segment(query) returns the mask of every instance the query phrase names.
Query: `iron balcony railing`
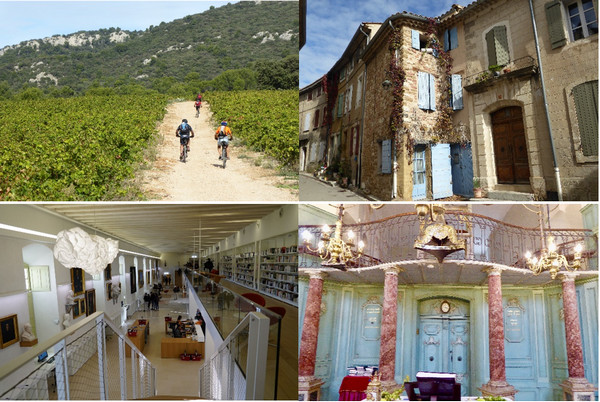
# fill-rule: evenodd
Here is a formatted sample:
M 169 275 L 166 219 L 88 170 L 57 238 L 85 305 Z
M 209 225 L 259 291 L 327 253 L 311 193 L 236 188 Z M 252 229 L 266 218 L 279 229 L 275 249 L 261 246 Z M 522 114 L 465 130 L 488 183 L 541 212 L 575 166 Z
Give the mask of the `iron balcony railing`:
M 448 211 L 445 215 L 447 223 L 455 228 L 459 237 L 466 240 L 466 250 L 452 253 L 451 260 L 468 260 L 495 263 L 518 268 L 527 269 L 524 256 L 526 252 L 539 253 L 542 248 L 542 237 L 539 228 L 526 228 L 502 222 L 495 219 L 468 212 L 456 212 Z M 356 267 L 367 267 L 396 261 L 425 259 L 423 252 L 412 248 L 420 230 L 420 223 L 415 213 L 405 213 L 377 221 L 358 224 L 345 224 L 343 228 L 343 237 L 348 230 L 355 232 L 356 242 L 363 240 L 365 244 L 364 257 L 357 262 Z M 544 237 L 553 236 L 559 252 L 570 260 L 573 255 L 573 248 L 578 242 L 584 246 L 583 257 L 581 270 L 597 270 L 597 238 L 591 230 L 581 229 L 545 229 Z M 320 266 L 320 259 L 303 247 L 299 251 L 299 268 L 315 268 Z M 321 234 L 321 227 L 316 225 L 299 225 L 299 238 L 304 239 L 303 232 L 308 231 L 312 236 L 311 248 L 316 248 Z
M 511 61 L 505 65 L 492 69 L 493 70 L 487 69 L 466 77 L 463 83 L 463 87 L 470 92 L 480 92 L 492 85 L 500 79 L 528 77 L 537 74 L 538 68 L 534 58 L 530 56 L 526 56 L 521 58 Z

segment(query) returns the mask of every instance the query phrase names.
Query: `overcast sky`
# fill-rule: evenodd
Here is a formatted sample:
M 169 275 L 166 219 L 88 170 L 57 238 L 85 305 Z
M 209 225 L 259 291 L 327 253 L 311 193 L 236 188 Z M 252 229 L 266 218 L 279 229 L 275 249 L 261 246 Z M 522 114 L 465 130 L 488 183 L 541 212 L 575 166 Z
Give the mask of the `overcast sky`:
M 429 17 L 437 17 L 449 10 L 453 4 L 468 5 L 474 0 L 346 0 L 307 0 L 307 42 L 300 52 L 300 84 L 301 88 L 313 82 L 324 75 L 340 57 L 361 22 L 383 22 L 390 16 L 399 12 L 406 11 Z
M 68 34 L 83 30 L 96 30 L 102 28 L 118 27 L 127 30 L 143 30 L 152 25 L 158 25 L 162 22 L 168 22 L 192 14 L 200 13 L 208 9 L 212 5 L 219 7 L 228 3 L 227 1 L 4 1 L 0 1 L 0 47 L 17 44 L 24 40 L 39 39 L 57 34 Z

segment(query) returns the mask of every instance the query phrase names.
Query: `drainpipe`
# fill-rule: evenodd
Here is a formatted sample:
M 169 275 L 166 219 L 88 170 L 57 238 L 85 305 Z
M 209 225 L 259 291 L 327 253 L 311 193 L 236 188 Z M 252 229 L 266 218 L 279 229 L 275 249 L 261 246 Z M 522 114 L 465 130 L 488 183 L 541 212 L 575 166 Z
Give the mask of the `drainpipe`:
M 396 136 L 394 136 L 393 141 L 393 179 L 392 186 L 393 184 L 391 200 L 392 199 L 393 201 L 397 196 L 397 185 L 398 179 L 397 175 L 398 167 L 397 157 L 396 140 Z M 393 33 L 394 27 L 390 20 L 388 20 L 388 22 L 392 30 L 392 35 Z
M 548 126 L 553 160 L 556 184 L 557 186 L 558 200 L 563 202 L 563 198 L 561 184 L 559 168 L 556 155 L 554 140 L 552 134 L 552 129 L 549 112 L 542 64 L 536 24 L 532 0 L 529 0 L 529 4 L 533 29 L 537 57 L 540 74 L 545 112 Z
M 363 138 L 363 134 L 365 115 L 365 102 L 367 81 L 367 66 L 364 62 L 363 84 L 362 91 L 361 120 L 360 124 L 359 141 L 358 165 L 357 180 L 357 185 L 360 190 L 361 185 L 362 175 L 362 156 Z M 370 40 L 369 35 L 365 33 L 362 29 L 362 23 L 360 27 L 359 25 L 359 29 L 366 37 L 366 46 L 368 46 Z

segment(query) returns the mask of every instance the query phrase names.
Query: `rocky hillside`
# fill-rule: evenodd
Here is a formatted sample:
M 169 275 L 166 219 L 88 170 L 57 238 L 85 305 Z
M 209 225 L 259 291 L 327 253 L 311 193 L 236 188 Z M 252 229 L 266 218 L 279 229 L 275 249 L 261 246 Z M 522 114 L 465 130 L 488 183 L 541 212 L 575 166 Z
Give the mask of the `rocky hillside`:
M 260 60 L 279 60 L 287 56 L 298 55 L 299 18 L 297 1 L 276 1 L 256 2 L 243 1 L 217 8 L 212 7 L 204 13 L 186 16 L 181 19 L 149 27 L 143 31 L 127 31 L 116 28 L 77 32 L 66 36 L 59 35 L 41 39 L 34 39 L 0 49 L 0 83 L 6 82 L 11 90 L 19 90 L 26 86 L 49 87 L 69 87 L 78 92 L 93 86 L 111 86 L 134 83 L 150 87 L 158 80 L 171 79 L 182 82 L 191 72 L 195 79 L 209 80 L 227 70 L 245 68 Z

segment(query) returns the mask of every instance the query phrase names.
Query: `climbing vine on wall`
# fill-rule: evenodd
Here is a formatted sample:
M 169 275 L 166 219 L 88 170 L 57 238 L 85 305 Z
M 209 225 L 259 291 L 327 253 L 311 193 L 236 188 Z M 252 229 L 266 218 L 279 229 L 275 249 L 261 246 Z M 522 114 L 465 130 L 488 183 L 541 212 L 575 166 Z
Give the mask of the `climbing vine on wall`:
M 440 104 L 438 105 L 436 122 L 434 128 L 435 136 L 431 139 L 435 142 L 458 143 L 465 143 L 470 141 L 465 132 L 465 125 L 455 128 L 453 122 L 453 110 L 450 105 L 451 89 L 451 81 L 453 60 L 449 52 L 445 51 L 439 40 L 440 34 L 439 24 L 437 20 L 433 18 L 429 18 L 429 22 L 427 32 L 428 41 L 427 46 L 433 50 L 433 54 L 437 56 L 438 69 L 440 76 L 438 83 L 440 91 Z
M 410 133 L 403 129 L 403 106 L 404 84 L 406 77 L 405 73 L 400 61 L 400 55 L 402 43 L 402 30 L 398 28 L 394 28 L 389 41 L 389 48 L 391 55 L 388 71 L 388 76 L 391 83 L 392 93 L 393 99 L 392 110 L 390 118 L 390 130 L 395 142 L 395 149 L 401 148 L 403 140 L 409 156 L 408 160 L 412 162 L 412 154 L 414 146 Z

